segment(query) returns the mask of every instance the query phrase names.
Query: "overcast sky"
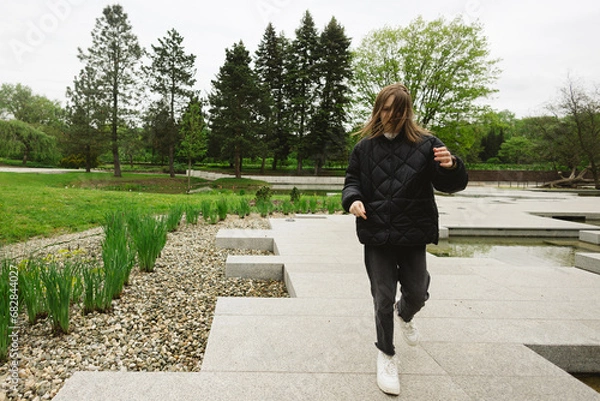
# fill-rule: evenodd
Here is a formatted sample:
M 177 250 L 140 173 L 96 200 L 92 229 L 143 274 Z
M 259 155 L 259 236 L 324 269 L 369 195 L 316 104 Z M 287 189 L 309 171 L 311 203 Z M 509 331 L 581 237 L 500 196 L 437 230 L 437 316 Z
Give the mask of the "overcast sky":
M 184 48 L 197 56 L 197 89 L 207 92 L 225 57 L 225 49 L 242 40 L 251 54 L 255 51 L 268 22 L 272 22 L 276 30 L 292 40 L 305 10 L 310 11 L 320 31 L 334 15 L 352 39 L 352 46 L 356 47 L 368 32 L 386 26 L 405 26 L 421 14 L 427 21 L 443 16 L 449 19 L 461 14 L 467 22 L 477 20 L 482 23 L 493 57 L 502 59 L 499 65 L 503 72 L 496 85 L 499 92 L 487 102 L 496 110 L 509 110 L 521 117 L 541 114 L 545 103 L 556 98 L 558 89 L 563 86 L 569 74 L 590 84 L 600 84 L 600 53 L 598 43 L 600 36 L 600 3 L 596 0 L 503 0 L 411 0 L 260 0 L 194 1 L 120 0 L 122 5 L 142 46 L 148 48 L 173 27 L 184 37 Z M 0 0 L 0 83 L 21 83 L 32 88 L 33 92 L 65 103 L 65 91 L 83 66 L 77 59 L 77 47 L 87 49 L 91 42 L 91 32 L 104 7 L 118 2 L 91 0 Z

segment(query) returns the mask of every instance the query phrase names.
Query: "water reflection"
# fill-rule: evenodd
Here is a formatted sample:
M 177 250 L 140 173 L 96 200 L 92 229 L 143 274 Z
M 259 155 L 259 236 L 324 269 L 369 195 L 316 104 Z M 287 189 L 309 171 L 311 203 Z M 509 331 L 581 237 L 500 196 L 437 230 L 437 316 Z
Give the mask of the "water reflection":
M 496 259 L 511 264 L 535 266 L 573 266 L 577 249 L 575 240 L 562 240 L 551 243 L 540 239 L 518 238 L 461 238 L 442 241 L 437 245 L 431 245 L 427 248 L 429 252 L 437 256 L 476 258 L 480 257 Z

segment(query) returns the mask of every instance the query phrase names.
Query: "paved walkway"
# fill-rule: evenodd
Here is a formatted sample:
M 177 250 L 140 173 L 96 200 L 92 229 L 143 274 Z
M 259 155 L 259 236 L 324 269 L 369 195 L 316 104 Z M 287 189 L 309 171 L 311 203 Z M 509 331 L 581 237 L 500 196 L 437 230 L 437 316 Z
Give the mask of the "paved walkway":
M 272 229 L 260 231 L 229 230 L 219 233 L 218 241 L 223 246 L 270 246 L 276 254 L 270 263 L 251 257 L 237 262 L 262 274 L 279 270 L 292 297 L 284 299 L 219 298 L 201 371 L 197 373 L 137 372 L 76 372 L 55 398 L 56 401 L 94 400 L 224 400 L 384 400 L 392 398 L 381 393 L 376 385 L 373 310 L 362 260 L 362 248 L 355 238 L 353 216 L 335 216 L 271 220 Z M 579 401 L 600 400 L 600 395 L 562 370 L 600 372 L 600 275 L 572 267 L 553 267 L 503 263 L 494 259 L 476 258 L 439 258 L 428 256 L 432 277 L 431 298 L 416 319 L 423 340 L 418 347 L 406 347 L 398 332 L 396 344 L 400 362 L 401 400 L 472 401 L 476 400 Z M 517 191 L 508 193 L 476 188 L 464 196 L 438 197 L 441 219 L 451 236 L 468 229 L 499 233 L 509 231 L 516 226 L 523 234 L 552 236 L 554 232 L 572 233 L 596 227 L 531 214 L 582 213 L 591 216 L 600 216 L 600 203 L 598 199 Z M 233 267 L 235 258 L 228 261 Z

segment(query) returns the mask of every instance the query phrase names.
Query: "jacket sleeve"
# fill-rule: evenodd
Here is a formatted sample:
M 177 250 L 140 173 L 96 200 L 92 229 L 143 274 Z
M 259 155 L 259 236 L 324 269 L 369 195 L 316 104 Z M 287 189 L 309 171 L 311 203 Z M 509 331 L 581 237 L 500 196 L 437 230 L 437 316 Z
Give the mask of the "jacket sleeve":
M 431 161 L 434 163 L 433 170 L 433 176 L 432 183 L 435 189 L 441 192 L 450 193 L 458 192 L 463 190 L 467 187 L 468 181 L 468 174 L 464 162 L 457 156 L 453 155 L 455 158 L 455 166 L 450 169 L 441 167 L 439 163 L 435 161 Z M 434 147 L 438 147 L 445 146 L 437 137 L 434 143 Z
M 345 211 L 348 212 L 350 207 L 354 201 L 363 199 L 361 188 L 360 178 L 361 174 L 360 169 L 360 160 L 359 158 L 358 143 L 352 151 L 345 177 L 344 186 L 342 192 L 342 205 Z

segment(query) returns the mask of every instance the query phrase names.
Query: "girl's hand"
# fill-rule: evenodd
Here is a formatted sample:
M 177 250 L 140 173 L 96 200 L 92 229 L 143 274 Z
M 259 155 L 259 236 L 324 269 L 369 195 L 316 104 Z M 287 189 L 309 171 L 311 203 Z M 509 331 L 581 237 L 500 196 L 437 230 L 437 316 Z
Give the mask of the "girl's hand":
M 434 160 L 440 163 L 441 167 L 449 169 L 454 167 L 456 162 L 454 157 L 446 147 L 440 147 L 438 148 L 433 148 L 434 154 Z
M 360 217 L 366 220 L 367 219 L 364 204 L 359 200 L 353 202 L 349 209 L 350 213 L 357 217 Z

